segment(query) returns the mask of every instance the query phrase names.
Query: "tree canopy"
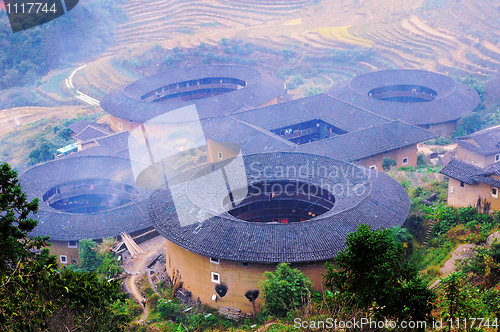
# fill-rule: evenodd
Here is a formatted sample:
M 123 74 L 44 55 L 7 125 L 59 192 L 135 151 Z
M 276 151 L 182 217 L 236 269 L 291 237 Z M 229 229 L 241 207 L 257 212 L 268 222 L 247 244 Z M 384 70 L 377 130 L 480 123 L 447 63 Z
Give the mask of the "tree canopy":
M 430 319 L 432 307 L 432 302 L 435 297 L 434 291 L 428 289 L 424 281 L 419 277 L 417 268 L 404 258 L 405 249 L 401 243 L 396 243 L 390 229 L 379 229 L 373 230 L 367 225 L 363 224 L 358 227 L 357 232 L 351 233 L 347 237 L 345 250 L 337 255 L 334 259 L 334 264 L 326 263 L 327 273 L 324 277 L 324 286 L 343 297 L 352 298 L 358 307 L 366 309 L 372 309 L 375 316 L 379 318 L 386 318 L 420 320 Z

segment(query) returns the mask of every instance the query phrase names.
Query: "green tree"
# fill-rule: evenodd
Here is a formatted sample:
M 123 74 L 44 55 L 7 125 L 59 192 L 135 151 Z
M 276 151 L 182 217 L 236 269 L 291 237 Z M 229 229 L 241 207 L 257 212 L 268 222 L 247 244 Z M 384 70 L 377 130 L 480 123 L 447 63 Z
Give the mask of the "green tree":
M 473 133 L 477 131 L 481 128 L 483 122 L 479 113 L 473 112 L 462 117 L 457 128 L 452 136 L 452 137 L 456 137 L 468 135 Z
M 397 165 L 397 164 L 396 160 L 389 158 L 384 158 L 382 162 L 382 168 L 387 171 L 391 169 L 393 167 Z
M 294 84 L 296 86 L 303 84 L 303 79 L 301 75 L 299 74 L 297 74 L 292 77 L 292 84 Z
M 321 89 L 322 88 L 314 86 L 316 87 L 310 87 L 308 91 L 306 92 L 306 96 L 311 96 L 316 95 L 320 93 L 321 93 Z
M 123 272 L 122 268 L 120 266 L 119 262 L 115 256 L 110 253 L 105 253 L 99 266 L 97 267 L 96 272 L 103 275 L 106 279 L 109 279 Z
M 377 318 L 385 318 L 421 320 L 430 319 L 432 308 L 431 303 L 435 297 L 434 291 L 429 290 L 418 274 L 418 269 L 403 258 L 405 250 L 400 243 L 396 243 L 390 229 L 380 229 L 372 230 L 369 225 L 361 224 L 356 232 L 350 233 L 346 240 L 346 248 L 334 258 L 334 264 L 326 263 L 327 272 L 324 276 L 324 286 L 333 291 L 338 292 L 348 298 L 352 298 L 356 306 L 363 309 L 371 309 Z
M 37 225 L 37 220 L 30 218 L 30 214 L 38 212 L 38 198 L 28 201 L 27 196 L 22 190 L 17 177 L 17 172 L 11 168 L 9 164 L 5 163 L 0 165 L 0 264 L 0 271 L 4 272 L 12 270 L 19 262 L 36 257 L 34 250 L 43 248 L 48 237 L 39 237 L 29 238 L 28 233 L 32 231 Z
M 83 271 L 91 272 L 96 271 L 99 266 L 104 259 L 98 254 L 97 249 L 97 244 L 95 241 L 88 239 L 83 239 L 79 241 L 78 249 L 80 261 L 81 262 L 80 267 Z
M 275 271 L 270 271 L 264 272 L 263 276 L 267 278 L 259 284 L 263 292 L 264 304 L 263 306 L 264 310 L 276 316 L 281 317 L 285 316 L 291 310 L 306 304 L 310 297 L 312 286 L 312 282 L 301 272 L 297 269 L 291 268 L 289 263 L 280 263 L 277 267 Z
M 36 149 L 32 150 L 28 156 L 30 158 L 30 162 L 28 162 L 32 165 L 40 163 L 54 159 L 55 151 L 56 153 L 56 148 L 54 144 L 47 142 L 43 139 L 42 139 L 39 145 Z
M 481 297 L 478 289 L 468 283 L 466 276 L 460 272 L 455 272 L 440 281 L 439 289 L 440 288 L 438 303 L 437 306 L 441 312 L 441 317 L 447 322 L 469 317 L 473 317 L 482 308 L 480 308 L 483 304 L 479 297 Z
M 291 49 L 287 48 L 283 48 L 285 49 L 282 49 L 282 54 L 284 59 L 288 61 L 289 61 L 294 58 L 295 54 L 294 53 Z

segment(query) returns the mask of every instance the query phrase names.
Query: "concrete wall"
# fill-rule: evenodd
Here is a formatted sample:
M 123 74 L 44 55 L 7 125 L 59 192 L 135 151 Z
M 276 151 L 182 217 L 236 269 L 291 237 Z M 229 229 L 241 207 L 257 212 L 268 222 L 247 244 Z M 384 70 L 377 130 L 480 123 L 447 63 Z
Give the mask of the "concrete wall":
M 486 167 L 494 163 L 495 163 L 495 154 L 491 155 L 486 155 L 486 156 L 468 149 L 462 146 L 458 145 L 457 153 L 456 158 L 461 161 L 469 163 L 479 167 Z
M 228 306 L 236 308 L 248 313 L 252 313 L 253 309 L 252 304 L 245 298 L 244 294 L 250 290 L 260 290 L 257 284 L 264 279 L 261 275 L 266 271 L 271 271 L 275 269 L 276 264 L 266 264 L 248 263 L 247 267 L 243 266 L 241 262 L 220 260 L 218 264 L 211 262 L 209 257 L 199 255 L 186 250 L 174 244 L 167 240 L 166 253 L 166 268 L 169 276 L 178 275 L 183 283 L 183 288 L 191 292 L 193 300 L 199 299 L 201 302 L 213 307 Z M 292 267 L 299 269 L 311 279 L 314 284 L 316 289 L 321 289 L 322 285 L 321 281 L 322 279 L 321 273 L 326 273 L 324 266 L 324 262 L 317 262 L 310 266 L 309 264 L 292 264 Z M 227 294 L 222 298 L 218 297 L 217 302 L 212 301 L 212 296 L 216 294 L 215 289 L 216 283 L 212 281 L 212 272 L 216 273 L 220 275 L 220 282 L 228 287 Z M 259 312 L 263 299 L 261 293 L 256 301 L 257 312 Z
M 497 188 L 497 196 L 496 198 L 492 196 L 492 186 L 482 183 L 471 185 L 464 183 L 464 187 L 461 188 L 460 181 L 452 178 L 449 179 L 448 200 L 448 205 L 455 207 L 455 208 L 471 206 L 476 207 L 478 198 L 481 197 L 482 201 L 486 200 L 491 203 L 490 207 L 490 211 L 495 211 L 500 210 L 500 193 L 498 193 L 500 188 Z
M 417 157 L 418 149 L 416 143 L 403 148 L 399 149 L 392 150 L 387 152 L 378 154 L 370 157 L 364 158 L 354 162 L 355 164 L 367 167 L 376 166 L 376 170 L 383 171 L 382 164 L 384 158 L 390 158 L 396 160 L 396 168 L 403 166 L 410 166 L 417 167 Z M 408 164 L 403 164 L 402 159 L 408 157 Z
M 47 242 L 51 243 L 51 246 L 47 248 L 49 248 L 50 254 L 56 255 L 57 257 L 57 262 L 62 266 L 71 264 L 75 262 L 79 263 L 78 248 L 68 248 L 68 242 L 66 241 L 56 241 L 50 240 Z M 60 255 L 65 255 L 67 258 L 67 262 L 66 264 L 62 263 L 60 259 Z

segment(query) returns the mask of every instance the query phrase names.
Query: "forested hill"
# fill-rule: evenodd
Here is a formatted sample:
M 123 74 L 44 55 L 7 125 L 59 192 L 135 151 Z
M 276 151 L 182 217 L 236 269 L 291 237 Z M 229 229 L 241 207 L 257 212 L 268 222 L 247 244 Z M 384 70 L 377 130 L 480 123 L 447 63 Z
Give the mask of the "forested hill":
M 7 15 L 0 10 L 0 90 L 16 86 L 22 86 L 35 83 L 37 79 L 51 70 L 65 63 L 77 62 L 89 58 L 94 54 L 101 52 L 112 42 L 115 27 L 118 22 L 126 21 L 126 16 L 118 4 L 120 0 L 83 0 L 71 11 L 57 19 L 41 26 L 13 34 L 11 31 Z

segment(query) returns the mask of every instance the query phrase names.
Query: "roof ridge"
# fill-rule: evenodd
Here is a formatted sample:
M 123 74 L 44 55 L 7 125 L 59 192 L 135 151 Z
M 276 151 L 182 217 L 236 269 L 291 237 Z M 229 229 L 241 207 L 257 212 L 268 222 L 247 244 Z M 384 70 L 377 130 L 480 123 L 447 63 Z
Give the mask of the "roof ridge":
M 386 120 L 389 121 L 396 121 L 398 120 L 393 120 L 383 116 L 374 112 L 364 108 L 357 105 L 355 105 L 349 102 L 344 100 L 337 97 L 326 94 L 327 96 L 337 100 L 343 103 L 347 104 L 351 106 L 367 112 L 371 114 Z
M 280 141 L 283 143 L 287 144 L 289 146 L 295 146 L 298 145 L 285 139 L 265 129 L 251 124 L 242 120 L 235 118 L 231 115 L 226 115 L 227 117 L 240 123 L 256 130 L 264 134 Z

